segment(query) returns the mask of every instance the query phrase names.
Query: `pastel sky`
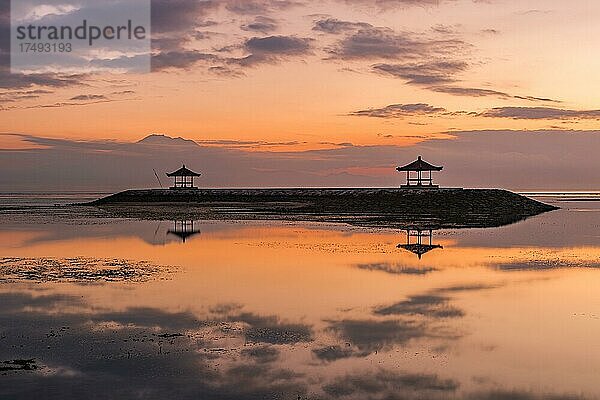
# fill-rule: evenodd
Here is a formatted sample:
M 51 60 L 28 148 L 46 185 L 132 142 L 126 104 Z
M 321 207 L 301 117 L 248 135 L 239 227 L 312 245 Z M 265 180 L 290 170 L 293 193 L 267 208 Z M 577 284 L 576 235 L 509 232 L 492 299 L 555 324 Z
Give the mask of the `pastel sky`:
M 222 175 L 230 178 L 211 181 L 211 185 L 255 186 L 269 183 L 264 169 L 277 176 L 272 185 L 395 185 L 400 179 L 394 173 L 393 166 L 410 161 L 420 152 L 433 163 L 445 165 L 449 184 L 501 186 L 517 189 L 594 189 L 600 182 L 593 174 L 595 153 L 599 151 L 600 87 L 598 47 L 600 7 L 599 1 L 515 0 L 153 0 L 152 7 L 153 73 L 139 75 L 90 72 L 77 74 L 52 71 L 35 75 L 10 74 L 5 61 L 0 68 L 0 133 L 0 166 L 6 171 L 28 155 L 29 163 L 20 167 L 23 179 L 0 177 L 1 191 L 30 189 L 40 184 L 34 171 L 51 151 L 58 151 L 69 142 L 101 149 L 116 144 L 126 146 L 154 133 L 194 140 L 204 151 L 255 159 L 236 179 L 237 163 L 214 158 Z M 101 181 L 56 178 L 43 183 L 51 187 L 86 188 Z M 4 62 L 10 20 L 5 0 L 1 0 L 0 33 Z M 152 180 L 136 177 L 113 185 L 102 181 L 106 189 L 152 184 Z M 186 160 L 166 160 L 156 167 L 169 169 Z M 63 158 L 56 156 L 53 168 L 66 168 Z M 63 11 L 76 2 L 65 0 L 60 2 Z M 212 167 L 200 162 L 198 170 Z

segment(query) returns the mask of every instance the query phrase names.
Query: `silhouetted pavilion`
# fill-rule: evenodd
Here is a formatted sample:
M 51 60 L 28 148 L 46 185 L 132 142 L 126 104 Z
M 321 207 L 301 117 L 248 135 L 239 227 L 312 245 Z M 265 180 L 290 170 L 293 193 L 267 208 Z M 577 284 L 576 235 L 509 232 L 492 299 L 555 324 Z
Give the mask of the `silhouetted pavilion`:
M 165 174 L 169 177 L 174 177 L 174 186 L 171 187 L 171 189 L 185 189 L 196 188 L 194 185 L 194 178 L 200 176 L 201 174 L 192 171 L 186 168 L 185 163 L 181 168 L 174 172 Z
M 439 245 L 433 244 L 433 229 L 428 229 L 417 228 L 413 229 L 407 229 L 407 244 L 400 244 L 396 247 L 404 249 L 413 253 L 417 255 L 420 260 L 424 254 L 429 252 L 435 249 L 443 249 L 443 246 Z M 410 239 L 414 239 L 414 242 Z
M 397 171 L 402 172 L 406 172 L 407 180 L 406 184 L 401 186 L 403 188 L 436 188 L 440 186 L 436 185 L 433 185 L 432 176 L 432 171 L 440 171 L 444 168 L 440 166 L 435 166 L 423 160 L 421 156 L 418 156 L 418 159 L 404 166 L 397 167 Z M 416 172 L 416 177 L 412 177 L 414 176 L 413 172 Z

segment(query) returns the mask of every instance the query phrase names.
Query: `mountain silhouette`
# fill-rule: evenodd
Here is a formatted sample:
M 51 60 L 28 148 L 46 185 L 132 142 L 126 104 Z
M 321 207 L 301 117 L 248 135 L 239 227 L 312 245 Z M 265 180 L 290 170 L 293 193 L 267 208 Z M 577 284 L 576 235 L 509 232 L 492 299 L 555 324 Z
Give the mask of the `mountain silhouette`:
M 172 137 L 162 134 L 151 134 L 142 139 L 137 142 L 139 144 L 155 145 L 168 146 L 191 146 L 200 147 L 195 141 L 189 139 L 185 139 L 181 137 Z

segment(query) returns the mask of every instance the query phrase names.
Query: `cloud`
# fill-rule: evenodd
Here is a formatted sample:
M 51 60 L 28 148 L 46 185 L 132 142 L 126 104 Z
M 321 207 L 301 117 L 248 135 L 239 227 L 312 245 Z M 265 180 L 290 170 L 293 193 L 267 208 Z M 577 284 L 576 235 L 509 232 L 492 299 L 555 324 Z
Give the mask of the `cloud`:
M 158 35 L 176 32 L 185 32 L 194 31 L 196 27 L 202 26 L 204 22 L 203 18 L 207 16 L 211 11 L 215 11 L 219 6 L 219 2 L 212 0 L 151 0 L 151 11 L 152 33 Z
M 229 67 L 225 66 L 212 66 L 208 68 L 208 71 L 213 74 L 218 76 L 232 78 L 237 78 L 245 76 L 244 72 L 239 70 L 233 69 Z
M 469 65 L 465 61 L 451 60 L 439 60 L 431 62 L 427 62 L 416 64 L 388 64 L 384 63 L 372 65 L 372 70 L 378 73 L 405 80 L 407 84 L 424 85 L 434 85 L 425 88 L 432 91 L 456 96 L 475 97 L 496 97 L 506 99 L 512 99 L 525 100 L 535 102 L 545 102 L 560 103 L 560 101 L 549 98 L 513 95 L 498 90 L 446 85 L 458 80 L 457 75 L 467 70 Z
M 434 25 L 431 29 L 433 32 L 446 35 L 450 35 L 457 34 L 460 27 L 460 24 L 450 25 L 440 24 L 436 24 L 438 25 Z
M 475 97 L 495 96 L 497 97 L 508 98 L 513 97 L 507 93 L 499 91 L 489 89 L 471 88 L 467 87 L 445 86 L 437 86 L 435 87 L 430 87 L 429 89 L 436 92 L 454 95 L 458 96 Z
M 255 16 L 253 20 L 243 23 L 240 28 L 245 31 L 269 34 L 279 29 L 277 22 L 272 13 L 302 5 L 306 2 L 279 0 L 238 0 L 206 1 L 178 0 L 173 4 L 164 0 L 154 0 L 158 4 L 153 10 L 153 22 L 159 26 L 153 37 L 153 51 L 152 66 L 154 71 L 164 71 L 170 69 L 188 69 L 203 61 L 208 71 L 219 76 L 236 77 L 244 75 L 237 67 L 252 67 L 262 64 L 276 64 L 284 59 L 311 54 L 314 39 L 292 35 L 286 35 L 249 38 L 240 44 L 220 44 L 216 51 L 200 50 L 195 41 L 206 39 L 208 34 L 200 29 L 209 21 L 208 16 L 220 10 L 239 15 Z M 351 22 L 329 17 L 324 17 L 314 22 L 313 31 L 336 35 L 344 34 L 343 38 L 325 49 L 329 59 L 358 60 L 373 60 L 377 59 L 404 60 L 402 64 L 396 65 L 395 74 L 411 83 L 424 84 L 439 84 L 452 81 L 451 75 L 466 69 L 466 62 L 446 60 L 450 55 L 454 56 L 468 47 L 466 43 L 456 38 L 433 38 L 408 32 L 398 33 L 389 28 L 377 27 L 365 22 Z M 247 54 L 243 56 L 223 58 L 214 53 L 239 50 Z M 390 66 L 381 65 L 376 72 L 394 74 Z M 424 4 L 428 2 L 409 1 L 401 3 L 407 5 Z
M 439 107 L 435 107 L 425 103 L 415 103 L 413 104 L 394 104 L 381 108 L 373 108 L 351 112 L 349 115 L 353 116 L 357 116 L 381 118 L 401 118 L 413 116 L 434 115 L 446 112 L 446 109 Z
M 533 101 L 551 102 L 556 103 L 561 103 L 562 101 L 549 98 L 545 98 L 532 96 L 522 96 L 514 95 L 513 98 L 526 100 Z
M 202 52 L 195 50 L 175 50 L 171 51 L 161 52 L 152 56 L 151 62 L 152 62 L 152 71 L 161 71 L 171 69 L 189 69 L 197 63 L 202 61 L 210 63 L 222 61 L 219 57 L 212 54 Z
M 375 6 L 383 9 L 400 8 L 411 7 L 422 7 L 437 6 L 444 2 L 451 2 L 456 0 L 338 0 L 344 2 L 348 4 L 355 5 Z
M 495 29 L 484 29 L 480 31 L 483 33 L 492 35 L 496 35 L 500 34 L 500 31 Z
M 62 88 L 72 86 L 82 85 L 86 76 L 82 74 L 70 74 L 70 75 L 50 73 L 29 74 L 17 73 L 11 73 L 10 69 L 2 66 L 0 66 L 0 89 L 21 89 L 39 86 L 43 87 Z
M 39 89 L 32 90 L 13 90 L 6 92 L 0 93 L 0 103 L 5 103 L 14 102 L 22 100 L 27 100 L 39 98 L 43 95 L 47 94 L 51 94 L 54 92 L 49 90 Z
M 363 28 L 367 29 L 374 27 L 370 24 L 362 22 L 353 22 L 345 21 L 334 18 L 326 18 L 315 21 L 313 28 L 313 30 L 330 34 L 339 34 Z
M 75 101 L 84 101 L 103 100 L 108 100 L 108 99 L 105 95 L 93 94 L 81 94 L 83 95 L 78 95 L 71 98 L 68 100 Z
M 0 163 L 5 166 L 0 178 L 0 190 L 17 191 L 35 187 L 39 190 L 117 191 L 135 187 L 158 187 L 152 168 L 160 172 L 178 169 L 177 160 L 183 160 L 194 169 L 203 172 L 202 185 L 207 187 L 312 186 L 330 187 L 335 186 L 394 187 L 402 183 L 403 177 L 395 172 L 395 166 L 413 160 L 416 154 L 421 154 L 433 162 L 438 162 L 445 167 L 443 173 L 438 174 L 437 180 L 444 186 L 475 187 L 498 187 L 529 190 L 553 190 L 557 185 L 567 190 L 586 190 L 593 186 L 600 186 L 600 177 L 596 172 L 594 149 L 600 148 L 600 131 L 517 130 L 477 130 L 457 132 L 441 136 L 422 135 L 421 142 L 412 146 L 388 145 L 366 146 L 340 146 L 328 149 L 299 151 L 281 151 L 249 150 L 239 143 L 224 141 L 209 145 L 191 146 L 164 146 L 107 140 L 87 141 L 65 140 L 27 135 L 18 135 L 26 150 L 0 150 Z M 389 172 L 382 168 L 381 173 L 366 175 L 352 171 L 389 165 Z M 331 173 L 340 170 L 349 171 L 344 173 Z
M 260 64 L 275 64 L 287 58 L 309 54 L 312 40 L 289 35 L 246 38 L 240 43 L 227 43 L 216 46 L 211 50 L 199 46 L 197 42 L 219 36 L 231 40 L 231 36 L 213 32 L 207 32 L 201 29 L 215 24 L 208 16 L 223 11 L 238 15 L 255 15 L 254 19 L 241 25 L 241 30 L 269 34 L 278 29 L 277 19 L 268 16 L 274 12 L 288 9 L 301 5 L 301 2 L 285 0 L 212 0 L 201 1 L 191 0 L 178 0 L 174 2 L 163 0 L 154 0 L 157 4 L 153 6 L 152 71 L 166 71 L 180 69 L 188 70 L 201 64 L 209 73 L 222 77 L 239 77 L 245 75 L 239 67 L 253 67 Z M 246 55 L 238 57 L 222 57 L 219 53 L 236 51 L 243 51 Z M 159 28 L 154 31 L 154 24 Z
M 473 117 L 504 118 L 509 118 L 519 120 L 581 120 L 585 119 L 600 120 L 600 110 L 576 110 L 547 107 L 519 107 L 515 106 L 505 107 L 498 107 L 486 110 L 482 112 L 454 111 L 449 111 L 442 107 L 438 107 L 423 103 L 416 103 L 414 104 L 394 104 L 379 108 L 371 108 L 352 112 L 347 115 L 353 116 L 357 116 L 381 118 L 402 118 L 414 116 L 448 116 L 465 115 Z M 487 94 L 499 93 L 495 91 Z
M 278 27 L 277 20 L 268 17 L 262 16 L 257 16 L 253 21 L 242 25 L 241 28 L 242 30 L 249 31 L 259 32 L 264 34 L 268 34 L 272 32 L 277 30 Z
M 518 119 L 533 120 L 541 120 L 545 119 L 550 120 L 568 120 L 591 119 L 596 120 L 600 119 L 600 110 L 578 110 L 544 107 L 497 107 L 483 112 L 477 115 L 485 117 Z
M 123 91 L 114 93 L 116 95 L 120 97 L 118 99 L 107 97 L 106 95 L 98 94 L 84 94 L 75 96 L 70 98 L 66 101 L 62 101 L 44 104 L 24 105 L 13 105 L 3 108 L 5 109 L 0 108 L 0 111 L 6 111 L 18 109 L 30 109 L 53 108 L 58 108 L 76 106 L 81 106 L 106 103 L 118 101 L 130 101 L 138 99 L 123 96 L 134 93 L 133 91 Z M 32 95 L 30 96 L 22 96 L 21 99 L 30 98 L 36 98 L 40 96 Z M 2 98 L 0 94 L 0 103 L 2 103 Z M 35 90 L 30 92 L 36 92 Z
M 189 46 L 194 40 L 202 40 L 213 34 L 201 30 L 208 26 L 212 26 L 216 23 L 208 17 L 220 9 L 223 4 L 217 0 L 152 0 L 152 52 L 151 65 L 152 71 L 163 71 L 175 69 L 189 69 L 198 63 L 203 62 L 210 66 L 223 61 L 216 55 Z
M 11 20 L 10 15 L 11 1 L 3 0 L 5 1 L 0 1 L 0 84 L 2 81 L 2 70 L 10 68 L 10 57 L 9 59 L 11 36 L 10 32 L 11 26 Z
M 300 1 L 286 0 L 221 0 L 227 10 L 235 14 L 244 15 L 258 15 L 271 13 L 277 11 L 286 10 L 304 5 L 304 2 Z
M 245 41 L 243 45 L 243 49 L 250 54 L 241 58 L 235 58 L 229 59 L 229 62 L 246 67 L 250 67 L 266 63 L 274 64 L 288 58 L 306 55 L 311 53 L 311 45 L 312 39 L 292 36 L 280 36 L 254 37 Z
M 239 149 L 248 148 L 255 149 L 261 147 L 267 147 L 290 146 L 298 145 L 303 144 L 309 144 L 305 141 L 302 142 L 298 141 L 270 142 L 272 141 L 244 140 L 238 140 L 222 139 L 210 140 L 200 140 L 196 142 L 205 145 L 221 146 L 225 146 L 229 148 L 234 148 Z M 343 146 L 349 144 L 339 143 L 319 143 L 322 144 L 328 144 L 338 146 Z
M 16 90 L 37 87 L 62 88 L 72 86 L 81 85 L 86 77 L 84 74 L 69 74 L 47 73 L 30 74 L 16 73 L 11 73 L 10 62 L 10 1 L 0 1 L 0 89 Z
M 253 53 L 268 55 L 296 55 L 306 53 L 310 47 L 310 39 L 306 38 L 300 38 L 289 36 L 269 36 L 261 38 L 253 37 L 245 42 L 245 48 L 249 51 Z
M 560 101 L 555 99 L 530 96 L 526 96 L 512 95 L 508 93 L 490 89 L 474 88 L 470 87 L 448 86 L 433 86 L 426 89 L 436 92 L 458 96 L 473 97 L 485 97 L 489 96 L 507 99 L 511 98 L 536 102 L 547 102 L 560 103 Z
M 548 98 L 531 96 L 522 96 L 512 95 L 508 93 L 490 89 L 484 89 L 467 87 L 453 86 L 435 86 L 427 88 L 435 92 L 449 94 L 455 96 L 478 97 L 482 97 L 491 96 L 508 99 L 515 99 L 533 101 L 539 101 L 557 103 L 561 101 Z
M 415 60 L 420 61 L 430 58 L 444 56 L 464 51 L 467 45 L 463 41 L 456 39 L 434 39 L 418 36 L 412 33 L 397 33 L 390 28 L 369 26 L 358 30 L 347 35 L 328 50 L 331 59 L 355 60 L 392 59 Z
M 465 71 L 469 65 L 463 61 L 446 61 L 441 60 L 437 61 L 413 64 L 376 64 L 371 67 L 376 72 L 389 75 L 406 80 L 410 84 L 429 85 L 446 83 L 451 82 L 456 80 L 454 76 L 458 73 Z

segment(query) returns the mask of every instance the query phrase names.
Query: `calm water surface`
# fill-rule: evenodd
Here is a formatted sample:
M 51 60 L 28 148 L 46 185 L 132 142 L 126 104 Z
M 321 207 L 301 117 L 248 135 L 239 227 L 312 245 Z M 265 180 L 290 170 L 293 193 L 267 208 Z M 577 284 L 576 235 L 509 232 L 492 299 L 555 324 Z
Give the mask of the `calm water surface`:
M 542 198 L 563 208 L 502 228 L 433 231 L 431 249 L 420 257 L 399 246 L 407 243 L 406 231 L 372 230 L 340 225 L 309 223 L 197 221 L 146 221 L 111 219 L 70 210 L 64 197 L 32 200 L 24 196 L 12 202 L 9 195 L 0 198 L 0 398 L 197 399 L 483 399 L 599 398 L 600 392 L 600 204 L 582 195 Z

